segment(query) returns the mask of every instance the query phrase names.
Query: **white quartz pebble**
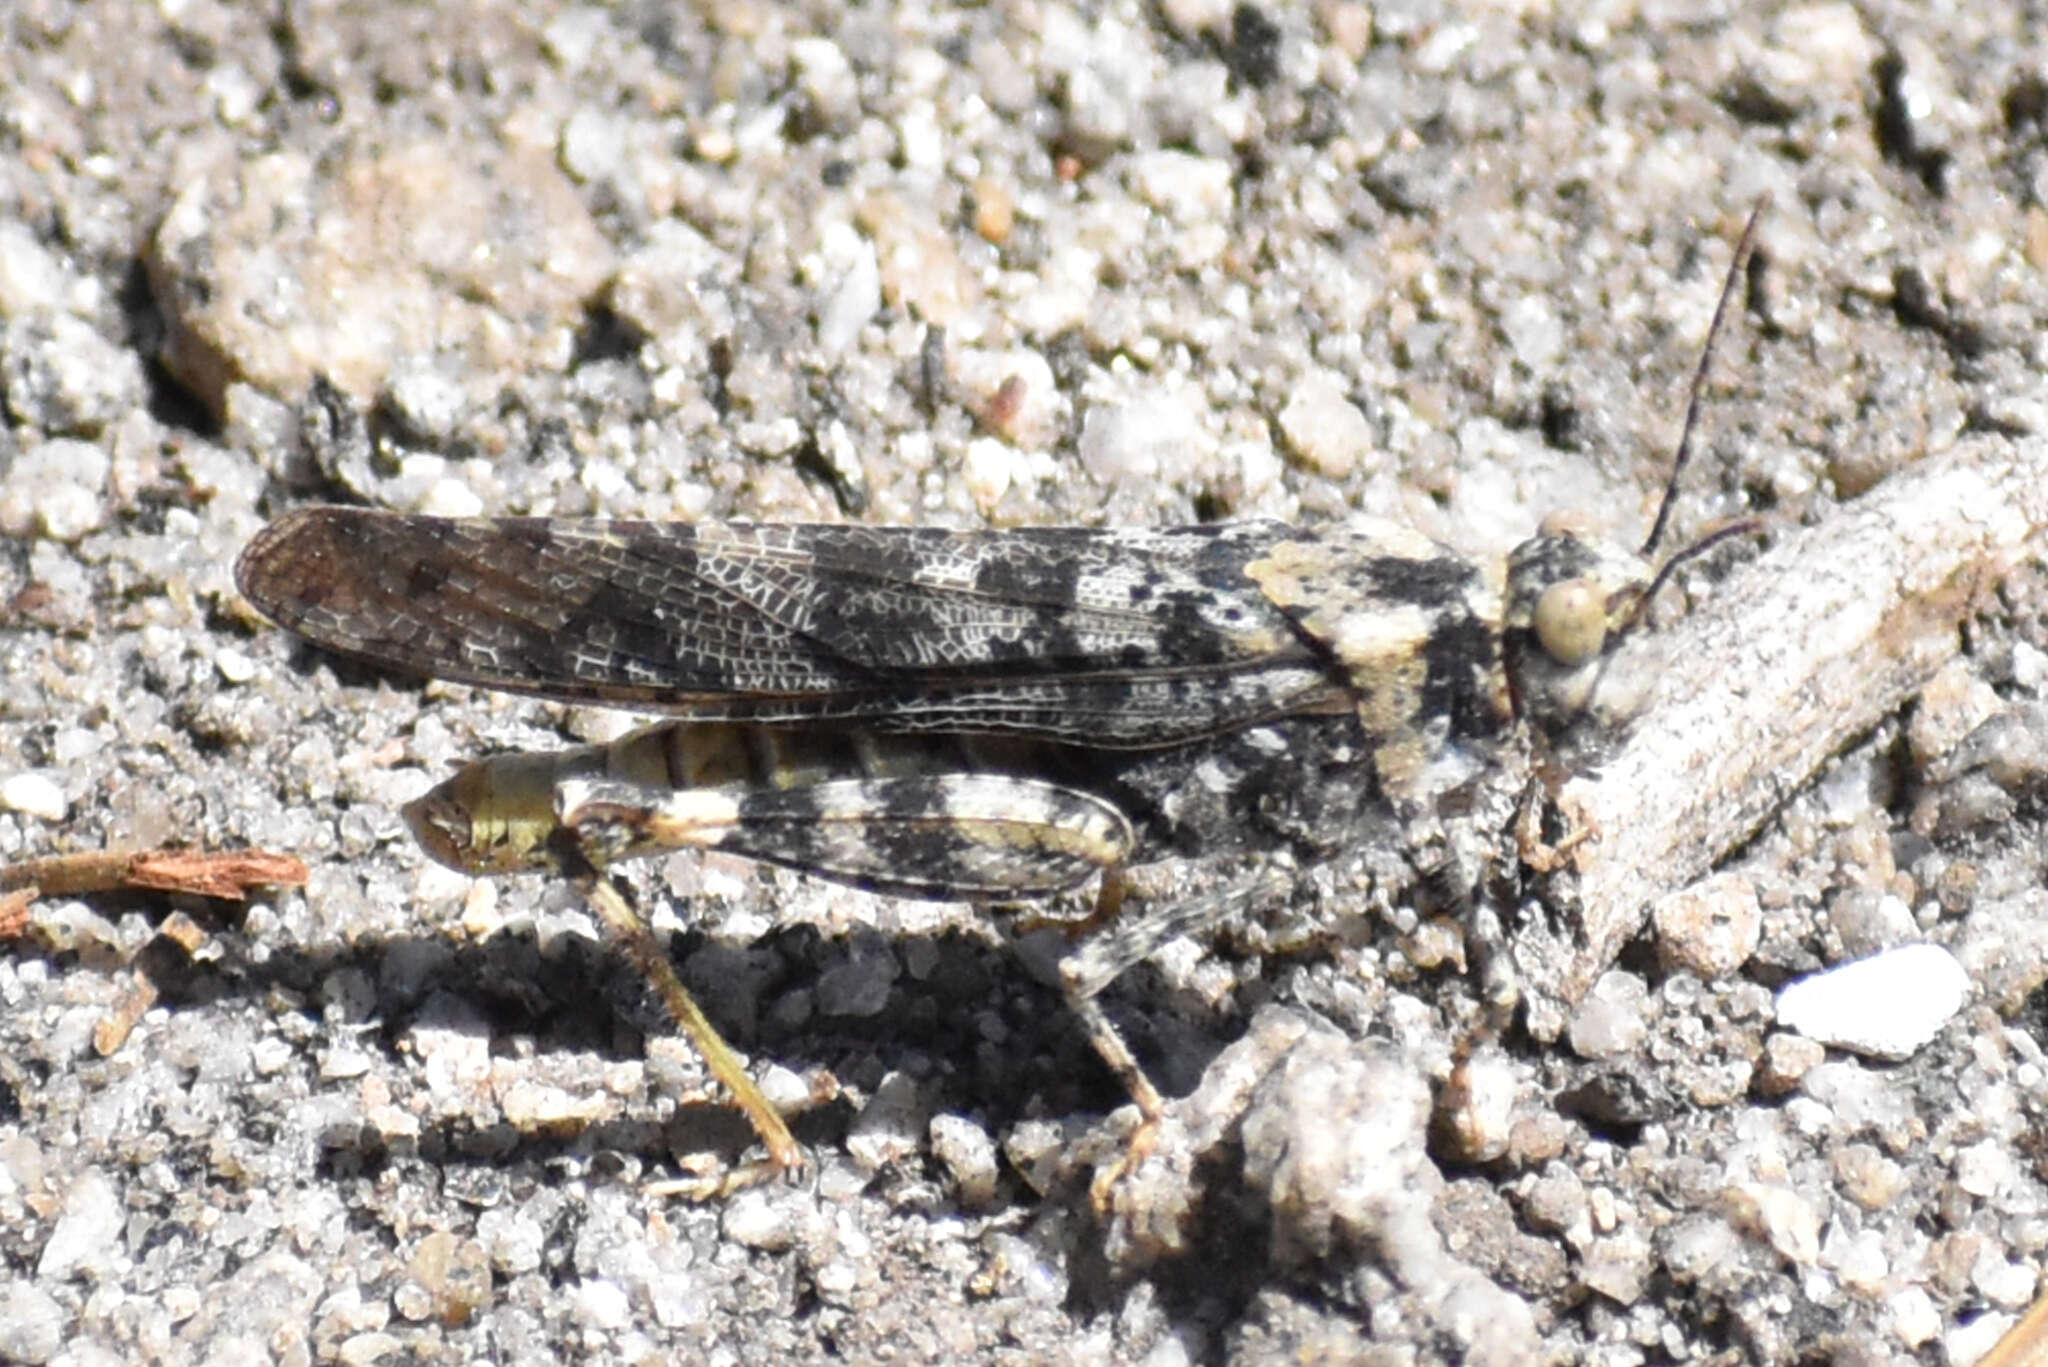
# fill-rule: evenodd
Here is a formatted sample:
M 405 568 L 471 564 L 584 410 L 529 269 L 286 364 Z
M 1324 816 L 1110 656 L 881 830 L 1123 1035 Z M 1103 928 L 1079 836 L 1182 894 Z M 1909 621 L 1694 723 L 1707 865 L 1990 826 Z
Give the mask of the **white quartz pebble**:
M 1930 943 L 1899 947 L 1806 977 L 1783 988 L 1777 999 L 1777 1023 L 1818 1041 L 1862 1055 L 1891 1060 L 1905 1059 L 1930 1040 L 1963 1005 L 1971 986 L 1965 970 L 1947 949 Z

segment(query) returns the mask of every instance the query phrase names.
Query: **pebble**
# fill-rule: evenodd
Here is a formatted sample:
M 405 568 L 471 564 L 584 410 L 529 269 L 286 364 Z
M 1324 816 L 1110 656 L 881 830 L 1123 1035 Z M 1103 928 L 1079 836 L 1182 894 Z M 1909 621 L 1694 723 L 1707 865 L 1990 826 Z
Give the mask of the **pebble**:
M 1870 889 L 1844 889 L 1830 899 L 1827 912 L 1829 923 L 1841 943 L 1845 957 L 1860 959 L 1912 941 L 1920 931 L 1911 910 L 1902 899 L 1891 893 Z
M 926 1126 L 923 1117 L 925 1101 L 914 1079 L 901 1072 L 892 1072 L 883 1078 L 865 1107 L 850 1125 L 845 1145 L 848 1153 L 862 1168 L 871 1173 L 892 1162 L 904 1160 L 915 1154 Z
M 18 537 L 40 536 L 58 542 L 75 542 L 104 523 L 106 512 L 102 496 L 111 466 L 107 455 L 91 442 L 59 437 L 18 456 L 0 480 L 0 533 Z
M 575 1130 L 609 1118 L 617 1109 L 615 1102 L 602 1095 L 579 1095 L 551 1085 L 524 1080 L 515 1082 L 503 1090 L 500 1103 L 506 1123 L 525 1133 L 542 1133 L 560 1130 Z
M 725 1207 L 722 1220 L 722 1231 L 725 1237 L 743 1246 L 770 1252 L 787 1249 L 796 1241 L 803 1223 L 794 1194 L 753 1187 L 737 1193 Z
M 1755 887 L 1748 878 L 1731 872 L 1710 876 L 1662 899 L 1651 911 L 1660 960 L 1667 969 L 1689 971 L 1703 980 L 1712 981 L 1734 974 L 1755 951 L 1761 934 L 1762 913 Z
M 224 647 L 216 652 L 214 661 L 216 669 L 224 681 L 230 684 L 244 684 L 255 676 L 258 667 L 254 659 L 245 652 L 233 647 Z
M 592 1278 L 581 1283 L 577 1295 L 577 1312 L 580 1319 L 590 1327 L 615 1331 L 630 1321 L 631 1303 L 626 1291 L 618 1283 L 602 1278 Z
M 334 1359 L 344 1367 L 374 1367 L 395 1357 L 403 1350 L 405 1343 L 399 1336 L 384 1331 L 375 1331 L 351 1336 L 335 1348 Z
M 963 1205 L 981 1209 L 992 1203 L 997 1191 L 998 1165 L 995 1145 L 987 1131 L 970 1119 L 953 1113 L 945 1113 L 933 1117 L 928 1129 L 933 1153 L 952 1175 Z
M 1579 1276 L 1590 1289 L 1621 1305 L 1629 1305 L 1640 1299 L 1648 1280 L 1655 1270 L 1654 1252 L 1640 1234 L 1631 1229 L 1594 1241 L 1585 1254 Z
M 451 477 L 444 477 L 435 480 L 421 495 L 417 504 L 417 510 L 424 514 L 441 517 L 476 517 L 484 511 L 484 503 L 477 493 L 461 480 Z
M 46 775 L 33 771 L 23 771 L 0 781 L 0 807 L 51 822 L 62 821 L 68 809 L 68 801 L 61 787 Z
M 1578 1007 L 1569 1026 L 1569 1040 L 1573 1051 L 1586 1060 L 1603 1061 L 1625 1056 L 1639 1048 L 1647 1034 L 1648 991 L 1641 978 L 1615 969 L 1602 975 Z
M 816 988 L 818 1008 L 827 1015 L 859 1019 L 874 1016 L 887 1006 L 892 986 L 900 970 L 900 965 L 887 946 L 869 938 L 851 942 L 846 959 L 820 973 Z
M 36 1270 L 41 1278 L 57 1280 L 68 1278 L 80 1271 L 101 1268 L 120 1254 L 123 1213 L 121 1201 L 112 1184 L 98 1170 L 89 1170 L 77 1179 L 65 1196 L 63 1210 L 43 1248 Z
M 1815 1207 L 1800 1194 L 1786 1187 L 1772 1183 L 1744 1183 L 1730 1190 L 1728 1198 L 1737 1217 L 1763 1236 L 1784 1259 L 1800 1267 L 1811 1267 L 1819 1259 L 1821 1219 Z
M 63 309 L 71 307 L 74 278 L 56 255 L 43 246 L 27 223 L 17 218 L 0 223 L 0 316 L 16 317 L 38 309 Z
M 1327 372 L 1316 371 L 1303 379 L 1279 414 L 1278 425 L 1289 449 L 1313 472 L 1334 479 L 1344 479 L 1372 452 L 1372 432 L 1366 417 L 1348 397 L 1342 381 Z
M 1904 1060 L 1933 1038 L 1964 1003 L 1971 987 L 1967 973 L 1948 950 L 1935 944 L 1906 945 L 1790 983 L 1777 997 L 1777 1023 L 1826 1044 L 1865 1056 L 1895 1061 Z
M 1516 1103 L 1521 1090 L 1513 1065 L 1498 1051 L 1484 1048 L 1456 1068 L 1438 1100 L 1437 1126 L 1451 1152 L 1464 1162 L 1490 1162 L 1505 1155 L 1509 1147 Z
M 41 1364 L 51 1361 L 64 1345 L 65 1313 L 51 1296 L 29 1283 L 14 1281 L 0 1286 L 0 1359 L 12 1363 Z
M 1943 1336 L 1942 1361 L 1953 1363 L 1974 1363 L 1986 1358 L 2011 1329 L 2015 1321 L 2015 1316 L 1996 1312 L 1989 1312 L 1949 1329 Z
M 1926 1290 L 1912 1285 L 1892 1295 L 1889 1305 L 1894 1332 L 1908 1347 L 1916 1347 L 1932 1339 L 1940 1332 L 1942 1323 L 1941 1315 Z
M 9 416 L 21 427 L 74 436 L 97 436 L 119 423 L 123 416 L 145 402 L 146 386 L 137 355 L 109 343 L 89 322 L 68 313 L 48 312 L 13 319 L 10 326 L 0 330 L 0 368 L 8 377 L 4 395 Z
M 1832 1162 L 1836 1180 L 1843 1194 L 1867 1211 L 1881 1211 L 1898 1199 L 1907 1184 L 1907 1173 L 1901 1165 L 1868 1143 L 1853 1143 L 1836 1150 Z
M 509 1276 L 532 1271 L 540 1266 L 547 1233 L 540 1223 L 522 1210 L 502 1209 L 484 1211 L 477 1219 L 476 1235 L 494 1269 Z
M 1782 1095 L 1794 1089 L 1809 1071 L 1825 1060 L 1825 1048 L 1820 1042 L 1798 1034 L 1777 1032 L 1767 1039 L 1757 1075 L 1758 1085 L 1765 1096 Z

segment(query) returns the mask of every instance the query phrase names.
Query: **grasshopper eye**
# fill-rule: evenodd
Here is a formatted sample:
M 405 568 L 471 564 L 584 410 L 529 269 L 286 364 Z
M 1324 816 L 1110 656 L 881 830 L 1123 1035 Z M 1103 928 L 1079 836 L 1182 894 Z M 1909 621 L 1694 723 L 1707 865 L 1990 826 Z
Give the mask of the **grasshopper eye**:
M 1604 647 L 1608 627 L 1603 593 L 1592 578 L 1583 576 L 1552 584 L 1541 592 L 1534 611 L 1532 625 L 1541 648 L 1556 663 L 1568 666 L 1580 665 L 1598 655 Z

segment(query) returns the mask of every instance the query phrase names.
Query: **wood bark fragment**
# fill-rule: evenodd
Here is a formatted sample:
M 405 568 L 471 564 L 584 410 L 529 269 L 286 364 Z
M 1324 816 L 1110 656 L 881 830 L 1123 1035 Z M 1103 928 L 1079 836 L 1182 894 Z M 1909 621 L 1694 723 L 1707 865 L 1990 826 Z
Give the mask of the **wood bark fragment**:
M 1959 627 L 1989 606 L 2000 584 L 2020 564 L 2048 553 L 2048 439 L 1973 438 L 1887 481 L 1819 526 L 1797 531 L 1720 585 L 1684 622 L 1628 649 L 1618 669 L 1656 671 L 1648 702 L 1623 748 L 1596 771 L 1566 781 L 1557 796 L 1562 811 L 1594 832 L 1572 855 L 1561 901 L 1576 910 L 1575 925 L 1520 926 L 1512 947 L 1536 1034 L 1554 1036 L 1568 1010 L 1644 924 L 1655 902 L 1706 873 L 1750 838 L 1835 755 L 1913 697 L 1960 648 Z
M 92 851 L 25 860 L 0 867 L 0 891 L 17 892 L 33 889 L 38 896 L 74 896 L 98 892 L 145 890 L 185 893 L 231 901 L 244 901 L 253 887 L 296 887 L 305 885 L 309 871 L 300 859 L 261 850 L 207 852 L 183 849 L 162 849 L 133 852 Z

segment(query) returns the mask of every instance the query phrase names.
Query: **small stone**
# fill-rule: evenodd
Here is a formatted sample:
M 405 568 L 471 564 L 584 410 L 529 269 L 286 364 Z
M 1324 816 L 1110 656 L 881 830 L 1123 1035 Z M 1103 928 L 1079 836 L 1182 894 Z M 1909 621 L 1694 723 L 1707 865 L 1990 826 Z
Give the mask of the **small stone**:
M 1896 895 L 1871 889 L 1844 889 L 1833 896 L 1828 903 L 1828 918 L 1847 958 L 1860 959 L 1908 942 L 1921 933 L 1910 908 Z
M 1743 1253 L 1743 1239 L 1724 1219 L 1706 1215 L 1694 1215 L 1672 1226 L 1662 1236 L 1664 1265 L 1681 1283 L 1691 1283 L 1740 1263 Z
M 1544 1174 L 1531 1184 L 1523 1198 L 1522 1208 L 1525 1219 L 1536 1231 L 1569 1234 L 1575 1230 L 1590 1231 L 1590 1208 L 1584 1183 L 1570 1168 L 1562 1164 L 1553 1164 Z
M 56 542 L 75 542 L 99 527 L 105 520 L 103 494 L 110 468 L 109 456 L 92 442 L 57 438 L 22 453 L 0 476 L 0 533 L 20 537 L 40 536 Z
M 577 1317 L 585 1324 L 597 1329 L 616 1330 L 629 1322 L 631 1311 L 630 1297 L 625 1289 L 616 1282 L 605 1278 L 593 1278 L 580 1283 L 575 1298 Z
M 1553 1111 L 1540 1111 L 1532 1115 L 1524 1115 L 1516 1120 L 1511 1130 L 1508 1157 L 1517 1167 L 1533 1167 L 1559 1158 L 1574 1141 L 1572 1125 L 1566 1118 Z
M 1813 1205 L 1797 1192 L 1776 1184 L 1748 1183 L 1732 1189 L 1728 1198 L 1735 1217 L 1763 1235 L 1782 1257 L 1800 1267 L 1810 1267 L 1819 1259 L 1821 1218 Z
M 1906 1287 L 1892 1295 L 1888 1303 L 1894 1334 L 1909 1347 L 1918 1347 L 1934 1338 L 1941 1331 L 1942 1317 L 1929 1294 L 1921 1287 Z
M 446 446 L 457 437 L 468 408 L 468 398 L 458 381 L 433 365 L 414 358 L 403 361 L 390 374 L 382 397 L 385 408 L 407 436 L 431 449 Z
M 145 402 L 146 387 L 140 362 L 134 351 L 115 346 L 88 321 L 66 312 L 43 312 L 10 320 L 0 331 L 0 393 L 17 425 L 50 433 L 87 437 L 100 435 Z
M 1016 199 L 1008 183 L 993 176 L 981 176 L 973 182 L 974 227 L 978 235 L 986 241 L 999 246 L 1006 242 L 1014 230 L 1017 213 Z
M 887 1005 L 892 986 L 900 970 L 900 965 L 888 946 L 872 938 L 864 937 L 850 942 L 846 958 L 821 973 L 816 986 L 816 998 L 819 1009 L 829 1016 L 864 1018 L 876 1015 Z
M 467 1321 L 491 1294 L 490 1262 L 485 1248 L 475 1240 L 462 1238 L 446 1230 L 438 1230 L 423 1237 L 407 1265 L 414 1285 L 424 1292 L 428 1311 L 443 1324 L 454 1325 Z M 407 1318 L 420 1319 L 426 1316 L 409 1314 Z
M 418 1141 L 422 1129 L 419 1117 L 404 1107 L 392 1103 L 365 1108 L 365 1122 L 388 1148 Z
M 802 1075 L 782 1065 L 771 1063 L 762 1069 L 758 1082 L 760 1091 L 774 1109 L 785 1116 L 798 1114 L 816 1102 L 811 1087 Z
M 1430 1101 L 1428 1085 L 1392 1050 L 1344 1040 L 1324 1030 L 1303 1035 L 1258 1085 L 1241 1126 L 1246 1180 L 1264 1194 L 1292 1238 L 1308 1250 L 1325 1249 L 1340 1236 L 1361 1245 L 1383 1238 L 1394 1266 L 1409 1258 L 1425 1264 L 1433 1252 L 1423 1234 L 1432 1193 L 1443 1181 L 1425 1148 Z
M 883 295 L 879 266 L 873 245 L 848 222 L 832 221 L 821 227 L 817 249 L 805 262 L 807 281 L 818 293 L 814 315 L 819 346 L 824 355 L 835 356 L 851 351 L 863 329 L 882 307 Z
M 248 682 L 257 673 L 257 663 L 247 653 L 233 647 L 223 647 L 215 653 L 215 667 L 224 681 L 232 685 L 237 685 Z
M 1228 161 L 1171 150 L 1157 150 L 1132 157 L 1128 174 L 1134 193 L 1147 203 L 1182 225 L 1224 219 L 1234 207 L 1235 167 Z
M 1819 1042 L 1798 1034 L 1777 1031 L 1767 1038 L 1757 1077 L 1759 1088 L 1765 1096 L 1780 1096 L 1795 1089 L 1808 1072 L 1825 1060 L 1825 1047 Z
M 1555 308 L 1543 294 L 1530 292 L 1511 302 L 1503 312 L 1502 328 L 1515 355 L 1534 374 L 1545 374 L 1554 369 L 1565 344 L 1565 331 Z
M 1213 434 L 1203 429 L 1189 400 L 1194 396 L 1136 395 L 1089 406 L 1077 444 L 1080 461 L 1093 477 L 1111 486 L 1135 486 L 1155 480 L 1162 469 L 1179 467 L 1182 462 L 1197 459 L 1213 442 Z
M 1652 918 L 1660 960 L 1668 970 L 1689 972 L 1710 982 L 1734 974 L 1756 949 L 1761 934 L 1762 914 L 1754 884 L 1740 874 L 1724 873 L 1707 877 L 1662 899 L 1653 909 Z
M 629 151 L 631 136 L 629 122 L 612 111 L 584 105 L 575 109 L 563 125 L 559 143 L 559 163 L 569 175 L 583 183 L 612 187 L 615 191 L 631 185 L 633 180 Z
M 857 218 L 872 240 L 883 297 L 894 306 L 907 310 L 935 326 L 947 327 L 961 321 L 980 302 L 980 281 L 960 258 L 950 231 L 941 222 L 935 209 L 915 204 L 895 192 L 878 192 L 861 201 Z
M 1641 1298 L 1648 1277 L 1653 1269 L 1652 1249 L 1642 1236 L 1631 1229 L 1594 1241 L 1587 1251 L 1581 1267 L 1581 1278 L 1589 1288 L 1621 1305 L 1630 1305 Z
M 991 1204 L 997 1192 L 998 1166 L 995 1144 L 987 1131 L 966 1117 L 951 1113 L 944 1113 L 933 1117 L 929 1127 L 930 1142 L 934 1154 L 952 1175 L 961 1203 L 970 1208 L 980 1208 Z
M 1185 39 L 1227 30 L 1232 7 L 1228 0 L 1163 0 L 1159 12 L 1176 34 Z
M 1852 1143 L 1837 1150 L 1833 1156 L 1833 1166 L 1837 1182 L 1845 1195 L 1867 1211 L 1881 1211 L 1897 1200 L 1907 1185 L 1907 1174 L 1901 1164 L 1890 1158 L 1869 1143 Z
M 1917 768 L 1924 769 L 1949 751 L 2005 706 L 1990 683 L 1980 676 L 1971 660 L 1959 657 L 1940 670 L 1919 694 L 1907 727 L 1907 744 Z
M 969 442 L 963 461 L 963 475 L 968 491 L 978 507 L 985 509 L 994 508 L 1010 489 L 1026 481 L 1029 477 L 1028 464 L 1008 443 L 992 437 L 978 437 Z
M 1581 1057 L 1593 1061 L 1607 1061 L 1628 1055 L 1640 1048 L 1648 1032 L 1649 993 L 1641 978 L 1617 969 L 1604 973 L 1581 1002 L 1569 1025 L 1569 1039 L 1572 1049 Z
M 484 505 L 481 498 L 463 481 L 450 477 L 437 478 L 422 494 L 417 503 L 417 511 L 427 515 L 441 517 L 476 517 L 484 511 Z
M 304 394 L 316 373 L 365 404 L 386 390 L 389 373 L 415 356 L 432 355 L 453 374 L 470 369 L 493 375 L 561 365 L 583 320 L 583 308 L 614 268 L 612 248 L 552 149 L 514 138 L 485 155 L 458 136 L 344 140 L 317 156 L 295 149 L 219 162 L 184 183 L 159 217 L 143 253 L 170 340 L 158 358 L 212 413 L 221 414 L 230 383 L 244 382 L 272 394 Z
M 16 1280 L 0 1284 L 0 1359 L 10 1363 L 41 1364 L 51 1361 L 65 1344 L 66 1316 L 56 1300 L 31 1283 Z
M 892 1072 L 885 1076 L 850 1128 L 845 1142 L 848 1154 L 869 1173 L 916 1154 L 925 1126 L 923 1116 L 925 1101 L 915 1081 L 903 1072 Z
M 346 1367 L 375 1367 L 398 1358 L 405 1343 L 396 1335 L 381 1331 L 352 1335 L 339 1344 L 335 1352 L 335 1361 Z
M 540 1265 L 547 1233 L 540 1223 L 521 1210 L 493 1209 L 480 1214 L 476 1223 L 476 1236 L 493 1268 L 511 1277 L 537 1269 Z
M 854 1290 L 858 1288 L 859 1276 L 857 1268 L 845 1258 L 832 1260 L 819 1267 L 813 1275 L 814 1284 L 821 1297 L 829 1303 L 843 1305 Z
M 1968 1194 L 1983 1199 L 1994 1197 L 2014 1180 L 2012 1156 L 1998 1140 L 1984 1139 L 1966 1147 L 1957 1154 L 1955 1168 L 1957 1186 Z
M 1891 1273 L 1890 1262 L 1885 1253 L 1883 1236 L 1873 1230 L 1865 1230 L 1853 1235 L 1831 1234 L 1827 1248 L 1828 1264 L 1841 1279 L 1844 1285 L 1859 1295 L 1875 1297 L 1883 1293 Z
M 771 1252 L 785 1251 L 797 1241 L 803 1222 L 794 1193 L 764 1188 L 752 1188 L 738 1192 L 724 1208 L 721 1230 L 726 1238 L 744 1246 Z
M 579 1095 L 558 1087 L 531 1081 L 517 1081 L 505 1089 L 500 1101 L 505 1121 L 524 1133 L 577 1132 L 608 1118 L 618 1110 L 616 1100 L 601 1093 Z
M 36 771 L 23 771 L 0 781 L 0 807 L 50 822 L 60 822 L 68 812 L 68 801 L 61 787 L 48 776 Z
M 861 112 L 858 78 L 844 52 L 837 44 L 824 37 L 797 38 L 789 43 L 789 56 L 800 90 L 809 99 L 809 114 L 825 128 L 835 130 L 849 126 Z
M 1959 1323 L 1942 1335 L 1943 1351 L 1940 1360 L 1951 1363 L 1975 1363 L 1983 1360 L 2006 1336 L 2016 1321 L 2015 1315 L 1989 1311 L 1965 1323 Z
M 1277 423 L 1290 451 L 1316 474 L 1339 480 L 1351 474 L 1372 450 L 1372 430 L 1364 414 L 1348 398 L 1342 382 L 1333 374 L 1317 370 L 1302 379 L 1282 410 Z
M 1971 987 L 1967 973 L 1948 950 L 1938 945 L 1916 944 L 1892 950 L 1819 973 L 1792 983 L 1779 993 L 1776 1013 L 1778 1023 L 1816 1040 L 1862 1055 L 1896 1061 L 1906 1059 L 1931 1039 L 1963 1006 Z
M 2014 1261 L 1993 1255 L 1980 1258 L 1972 1274 L 1972 1283 L 1988 1302 L 2009 1309 L 2024 1309 L 2035 1297 L 2039 1281 L 2035 1270 L 2022 1261 Z
M 105 1268 L 121 1256 L 123 1209 L 112 1184 L 96 1169 L 90 1169 L 80 1175 L 64 1196 L 63 1209 L 43 1247 L 37 1268 L 39 1278 L 62 1281 L 81 1272 Z
M 1454 1069 L 1439 1098 L 1436 1117 L 1437 1133 L 1452 1155 L 1465 1162 L 1488 1163 L 1503 1156 L 1509 1149 L 1512 1122 L 1521 1087 L 1513 1065 L 1497 1050 L 1483 1049 Z
M 0 317 L 10 318 L 26 315 L 37 310 L 57 310 L 69 307 L 76 279 L 56 254 L 47 249 L 26 222 L 19 217 L 0 222 Z

